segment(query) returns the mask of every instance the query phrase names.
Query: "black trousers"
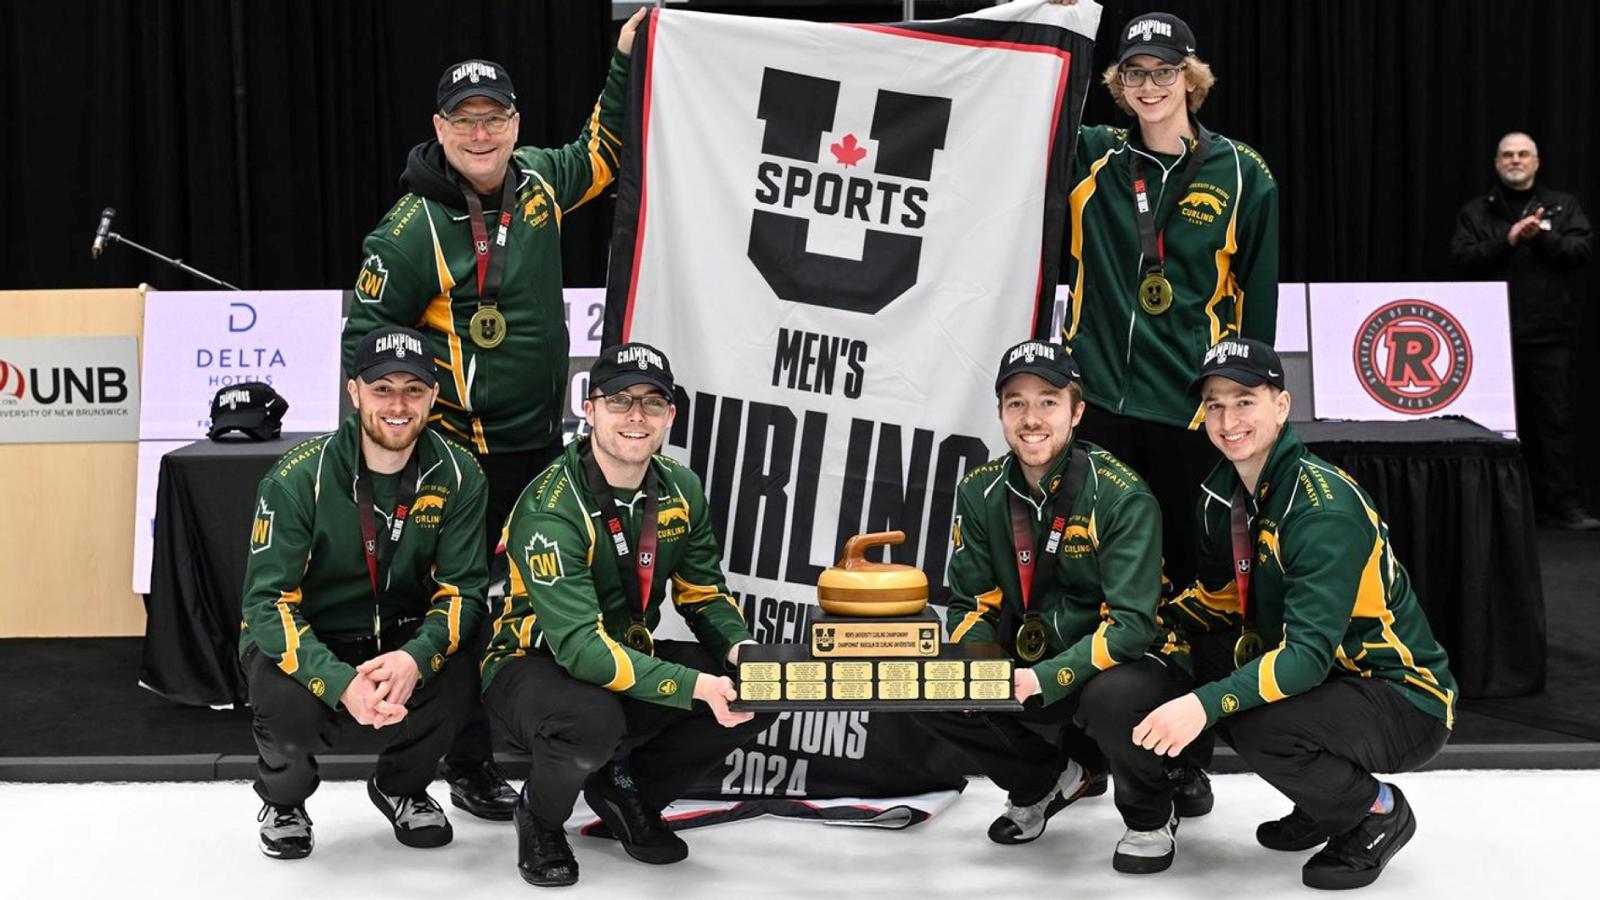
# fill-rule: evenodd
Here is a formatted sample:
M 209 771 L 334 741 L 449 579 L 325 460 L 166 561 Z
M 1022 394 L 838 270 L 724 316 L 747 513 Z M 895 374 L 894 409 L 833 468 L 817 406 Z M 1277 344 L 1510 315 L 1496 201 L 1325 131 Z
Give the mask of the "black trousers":
M 586 778 L 614 758 L 624 757 L 641 798 L 651 809 L 663 809 L 727 754 L 747 743 L 774 721 L 773 714 L 757 715 L 752 721 L 728 729 L 719 725 L 706 705 L 697 701 L 690 710 L 639 700 L 572 678 L 547 652 L 535 651 L 506 663 L 485 692 L 484 705 L 516 746 L 530 753 L 530 769 L 524 794 L 534 819 L 546 827 L 557 828 L 570 816 Z M 721 675 L 724 667 L 696 642 L 657 641 L 656 656 L 705 672 Z
M 1021 713 L 912 713 L 911 720 L 957 748 L 983 773 L 1006 791 L 1014 804 L 1032 803 L 1043 797 L 1053 786 L 1070 753 L 1043 738 L 1024 723 L 1056 722 L 1091 739 L 1108 763 L 1114 782 L 1115 802 L 1128 828 L 1149 831 L 1164 826 L 1172 812 L 1171 791 L 1163 758 L 1132 743 L 1133 727 L 1155 707 L 1192 689 L 1189 674 L 1174 664 L 1148 656 L 1095 674 L 1080 690 L 1049 706 L 1040 705 L 1038 697 L 1030 698 Z
M 1541 512 L 1558 513 L 1580 504 L 1572 453 L 1570 346 L 1564 342 L 1517 343 L 1513 344 L 1513 371 L 1517 427 L 1538 508 Z
M 1367 813 L 1380 788 L 1372 773 L 1395 773 L 1413 770 L 1431 760 L 1444 747 L 1450 732 L 1441 721 L 1411 704 L 1398 687 L 1378 679 L 1333 676 L 1314 690 L 1225 718 L 1216 729 L 1252 769 L 1330 833 L 1338 835 L 1354 827 Z
M 529 451 L 481 455 L 477 458 L 485 473 L 487 484 L 487 509 L 485 519 L 485 544 L 492 584 L 495 579 L 493 573 L 504 570 L 496 551 L 505 522 L 522 490 L 562 452 L 560 441 L 549 446 Z M 456 736 L 444 761 L 445 775 L 468 769 L 492 759 L 493 748 L 489 723 L 482 708 L 477 669 L 475 665 L 472 670 L 473 694 Z M 486 607 L 475 631 L 461 647 L 475 658 L 479 657 L 489 641 L 493 617 Z
M 258 774 L 253 787 L 264 800 L 280 806 L 300 806 L 319 784 L 317 755 L 330 747 L 342 723 L 355 721 L 346 710 L 330 708 L 258 650 L 250 650 L 244 662 L 258 753 Z M 379 788 L 391 795 L 413 795 L 426 789 L 464 711 L 471 704 L 476 660 L 472 654 L 458 652 L 450 657 L 439 674 L 410 697 L 406 718 L 384 730 L 394 736 L 377 758 L 375 777 Z M 353 665 L 365 661 L 367 654 L 345 654 L 336 649 L 342 660 Z
M 1197 574 L 1195 516 L 1203 480 L 1222 458 L 1203 428 L 1194 431 L 1120 415 L 1090 403 L 1076 434 L 1111 452 L 1144 478 L 1158 501 L 1162 515 L 1163 573 L 1175 594 L 1189 588 Z M 1238 632 L 1189 635 L 1196 684 L 1204 684 L 1232 673 L 1232 648 Z M 1206 731 L 1181 754 L 1185 764 L 1203 768 L 1211 766 L 1215 738 Z
M 1180 592 L 1192 583 L 1196 575 L 1195 514 L 1203 480 L 1222 458 L 1203 429 L 1190 430 L 1120 415 L 1090 403 L 1078 428 L 1077 435 L 1111 452 L 1144 478 L 1158 502 L 1162 515 L 1163 573 Z

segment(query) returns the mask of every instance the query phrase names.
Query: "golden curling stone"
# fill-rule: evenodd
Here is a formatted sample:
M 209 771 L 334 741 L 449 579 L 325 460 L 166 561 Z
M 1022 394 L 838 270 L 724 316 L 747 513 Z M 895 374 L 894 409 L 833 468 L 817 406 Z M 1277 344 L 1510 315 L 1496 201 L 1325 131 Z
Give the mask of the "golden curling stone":
M 903 530 L 855 535 L 848 539 L 840 563 L 822 572 L 817 584 L 819 604 L 828 614 L 857 617 L 872 616 L 877 617 L 915 615 L 925 608 L 928 595 L 928 580 L 921 570 L 910 565 L 872 562 L 865 558 L 866 551 L 875 547 L 902 544 L 906 538 Z

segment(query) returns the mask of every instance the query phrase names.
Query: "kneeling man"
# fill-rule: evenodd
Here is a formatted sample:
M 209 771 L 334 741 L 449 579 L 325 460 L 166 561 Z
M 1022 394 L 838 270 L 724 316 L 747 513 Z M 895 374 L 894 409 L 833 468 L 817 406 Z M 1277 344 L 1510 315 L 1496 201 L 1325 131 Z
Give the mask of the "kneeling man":
M 316 754 L 329 747 L 342 719 L 375 728 L 396 727 L 367 784 L 369 797 L 391 822 L 396 839 L 411 847 L 436 847 L 452 840 L 452 826 L 426 789 L 470 704 L 476 652 L 459 653 L 477 623 L 487 581 L 483 536 L 487 486 L 477 461 L 469 452 L 425 427 L 438 391 L 432 359 L 419 332 L 393 326 L 375 329 L 359 340 L 347 389 L 356 409 L 337 431 L 297 445 L 273 466 L 260 485 L 244 588 L 240 645 L 259 753 L 255 790 L 263 800 L 259 838 L 261 852 L 279 859 L 303 858 L 313 850 L 313 833 L 303 804 L 319 784 Z
M 591 370 L 589 396 L 583 407 L 592 435 L 576 441 L 522 492 L 505 527 L 512 585 L 494 624 L 482 671 L 486 709 L 531 756 L 530 773 L 515 814 L 519 872 L 531 885 L 569 885 L 578 879 L 578 864 L 562 830 L 580 792 L 630 856 L 648 864 L 675 863 L 687 857 L 687 846 L 663 821 L 660 811 L 709 768 L 764 729 L 772 718 L 728 710 L 737 693 L 729 676 L 741 645 L 752 641 L 740 610 L 726 590 L 716 536 L 700 480 L 690 469 L 658 454 L 675 415 L 672 374 L 664 353 L 643 343 L 605 347 Z M 671 584 L 670 601 L 698 641 L 656 640 L 653 635 Z
M 1235 651 L 1236 672 L 1159 707 L 1132 731 L 1136 746 L 1175 756 L 1206 727 L 1214 726 L 1256 772 L 1295 803 L 1288 816 L 1259 826 L 1256 839 L 1271 850 L 1305 850 L 1327 842 L 1303 867 L 1304 884 L 1325 890 L 1369 885 L 1416 830 L 1416 819 L 1399 787 L 1374 779 L 1372 772 L 1407 772 L 1429 761 L 1445 745 L 1452 724 L 1456 693 L 1445 652 L 1435 639 L 1371 498 L 1345 473 L 1310 452 L 1287 421 L 1291 403 L 1277 353 L 1260 341 L 1236 338 L 1211 348 L 1193 384 L 1203 399 L 1207 432 L 1225 458 L 1205 481 L 1197 525 L 1200 567 L 1196 584 L 1163 612 L 1185 629 L 1201 629 L 1242 619 L 1246 628 Z
M 988 829 L 991 841 L 1022 844 L 1040 837 L 1048 818 L 1089 791 L 1091 769 L 1109 765 L 1126 831 L 1112 856 L 1115 870 L 1138 874 L 1159 872 L 1172 865 L 1179 814 L 1164 759 L 1127 741 L 1129 731 L 1147 712 L 1193 686 L 1187 671 L 1165 656 L 1155 620 L 1161 587 L 1161 515 L 1145 481 L 1108 452 L 1073 438 L 1085 408 L 1077 368 L 1063 347 L 1028 340 L 1005 351 L 995 383 L 1000 419 L 1011 452 L 968 473 L 959 486 L 948 580 L 953 596 L 947 612 L 952 641 L 1000 641 L 1015 658 L 1015 698 L 1025 706 L 1021 713 L 919 713 L 915 720 L 962 751 L 1009 796 L 1006 810 Z M 1063 746 L 1058 746 L 1023 724 L 1064 726 Z

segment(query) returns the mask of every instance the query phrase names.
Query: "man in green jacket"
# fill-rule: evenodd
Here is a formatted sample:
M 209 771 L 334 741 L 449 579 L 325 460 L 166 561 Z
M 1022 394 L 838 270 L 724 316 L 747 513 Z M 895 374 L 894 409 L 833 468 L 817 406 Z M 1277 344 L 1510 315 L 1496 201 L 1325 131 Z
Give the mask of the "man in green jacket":
M 347 388 L 356 410 L 336 431 L 301 443 L 276 463 L 260 484 L 245 579 L 240 643 L 259 753 L 255 790 L 262 797 L 260 849 L 271 858 L 300 858 L 312 852 L 313 834 L 303 804 L 319 783 L 316 755 L 328 747 L 344 718 L 378 729 L 400 724 L 367 783 L 368 796 L 391 821 L 396 838 L 410 847 L 435 847 L 451 841 L 452 826 L 425 789 L 473 697 L 473 653 L 459 653 L 478 622 L 486 579 L 483 548 L 484 478 L 471 454 L 425 427 L 438 388 L 423 336 L 410 328 L 388 327 L 371 331 L 358 343 Z
M 599 195 L 611 182 L 618 167 L 629 55 L 642 10 L 624 26 L 599 99 L 573 142 L 558 148 L 516 147 L 521 118 L 510 74 L 497 62 L 470 59 L 446 68 L 438 80 L 432 139 L 410 151 L 400 183 L 406 192 L 365 239 L 354 304 L 344 334 L 344 358 L 347 370 L 359 335 L 382 323 L 416 327 L 428 336 L 442 389 L 430 425 L 474 451 L 489 482 L 485 545 L 494 555 L 505 519 L 520 492 L 561 450 L 569 348 L 563 296 L 560 235 L 563 216 Z M 489 728 L 480 708 L 472 710 L 441 768 L 454 805 L 482 818 L 510 820 L 516 797 L 492 759 Z
M 1003 354 L 995 385 L 1002 427 L 1011 452 L 968 473 L 959 486 L 947 578 L 952 594 L 947 617 L 952 641 L 1000 641 L 1015 657 L 1015 698 L 1025 706 L 1021 714 L 918 713 L 914 720 L 956 747 L 1009 795 L 1006 811 L 989 828 L 990 840 L 1005 844 L 1028 843 L 1041 835 L 1049 817 L 1084 794 L 1091 783 L 1083 762 L 1091 756 L 1114 775 L 1115 801 L 1128 829 L 1113 855 L 1114 869 L 1134 874 L 1163 871 L 1173 861 L 1177 812 L 1163 759 L 1126 741 L 1130 729 L 1146 712 L 1193 686 L 1187 672 L 1163 654 L 1167 642 L 1157 631 L 1156 613 L 1160 598 L 1160 515 L 1155 499 L 1137 474 L 1104 450 L 1073 437 L 1085 409 L 1074 359 L 1059 345 L 1026 340 Z M 1064 727 L 1064 745 L 1059 747 L 1023 724 Z
M 760 732 L 772 719 L 728 710 L 737 693 L 729 676 L 741 645 L 753 641 L 740 610 L 727 591 L 718 546 L 701 482 L 691 470 L 658 453 L 675 416 L 672 372 L 664 354 L 647 344 L 629 343 L 605 348 L 592 368 L 584 409 L 592 436 L 575 442 L 522 493 L 506 526 L 512 586 L 497 613 L 482 668 L 485 707 L 531 756 L 529 776 L 516 811 L 519 872 L 528 883 L 545 886 L 572 884 L 578 879 L 578 864 L 562 830 L 580 792 L 631 857 L 652 864 L 676 863 L 687 856 L 687 845 L 663 821 L 660 811 L 710 767 Z M 653 631 L 670 596 L 670 601 L 698 641 L 655 640 Z
M 1164 570 L 1170 588 L 1180 589 L 1196 576 L 1189 513 L 1199 497 L 1198 485 L 1218 459 L 1201 429 L 1202 410 L 1186 388 L 1205 351 L 1225 337 L 1241 335 L 1271 344 L 1275 341 L 1278 295 L 1278 201 L 1275 181 L 1259 153 L 1246 144 L 1205 129 L 1196 117 L 1217 80 L 1210 66 L 1196 55 L 1197 41 L 1188 23 L 1170 13 L 1154 12 L 1133 16 L 1117 34 L 1117 57 L 1102 79 L 1119 108 L 1134 117 L 1134 127 L 1083 127 L 1077 144 L 1074 183 L 1069 202 L 1068 253 L 1062 276 L 1070 294 L 1062 333 L 1083 372 L 1089 409 L 1081 434 L 1118 455 L 1145 476 L 1162 509 Z M 1181 795 L 1209 807 L 1212 792 L 1202 769 L 1210 763 L 1211 741 L 1207 736 L 1185 756 L 1186 765 L 1175 771 Z M 1191 649 L 1196 676 L 1205 679 L 1226 673 L 1228 639 L 1198 635 Z
M 1204 729 L 1213 725 L 1257 773 L 1295 803 L 1289 816 L 1260 825 L 1256 839 L 1270 849 L 1303 850 L 1328 842 L 1303 868 L 1304 884 L 1325 890 L 1369 885 L 1415 831 L 1416 819 L 1399 787 L 1377 781 L 1370 773 L 1411 771 L 1441 750 L 1453 724 L 1456 690 L 1445 653 L 1435 638 L 1371 499 L 1346 473 L 1309 452 L 1287 421 L 1290 405 L 1281 362 L 1271 347 L 1257 340 L 1225 340 L 1209 351 L 1193 384 L 1203 398 L 1207 433 L 1225 459 L 1204 483 L 1197 524 L 1201 569 L 1195 585 L 1163 612 L 1188 633 L 1244 622 L 1235 651 L 1237 670 L 1159 707 L 1132 731 L 1135 745 L 1175 756 Z

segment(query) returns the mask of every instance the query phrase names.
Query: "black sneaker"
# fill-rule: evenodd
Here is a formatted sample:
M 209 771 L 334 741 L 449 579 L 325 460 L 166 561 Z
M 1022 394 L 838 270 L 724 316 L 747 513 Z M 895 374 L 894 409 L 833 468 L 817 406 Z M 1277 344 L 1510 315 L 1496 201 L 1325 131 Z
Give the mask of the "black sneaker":
M 1310 849 L 1328 840 L 1328 833 L 1296 805 L 1288 815 L 1280 819 L 1261 823 L 1256 830 L 1257 841 L 1265 848 L 1274 850 L 1292 852 Z
M 453 830 L 441 807 L 425 791 L 409 796 L 388 795 L 377 787 L 374 776 L 367 781 L 368 794 L 373 803 L 390 820 L 396 839 L 406 846 L 417 848 L 432 848 L 447 845 L 453 838 Z
M 584 797 L 589 806 L 604 822 L 629 855 L 638 861 L 659 865 L 679 862 L 688 856 L 688 845 L 670 829 L 658 811 L 652 810 L 644 804 L 628 774 L 615 762 L 611 762 L 589 777 L 584 786 Z
M 514 816 L 518 848 L 518 871 L 525 882 L 537 886 L 564 886 L 576 883 L 579 875 L 578 863 L 562 828 L 545 828 L 535 821 L 526 806 L 519 802 L 515 807 Z
M 1031 842 L 1041 835 L 1049 818 L 1081 797 L 1091 781 L 1079 763 L 1069 760 L 1057 782 L 1044 797 L 1030 804 L 1021 805 L 1008 801 L 1005 811 L 993 821 L 988 830 L 988 837 L 996 843 L 1013 845 Z
M 312 822 L 303 807 L 284 807 L 265 802 L 258 815 L 259 828 L 259 846 L 262 854 L 275 859 L 298 859 L 306 857 L 313 851 L 314 837 L 311 826 Z
M 1302 871 L 1303 883 L 1308 887 L 1330 890 L 1360 888 L 1373 883 L 1393 856 L 1411 839 L 1416 829 L 1416 819 L 1398 786 L 1390 785 L 1394 803 L 1392 810 L 1386 814 L 1369 813 L 1356 827 L 1345 833 L 1331 838 L 1327 845 L 1305 864 Z
M 1176 814 L 1181 818 L 1195 818 L 1203 816 L 1213 810 L 1214 798 L 1208 775 L 1200 768 L 1189 766 L 1181 766 L 1169 770 L 1167 774 L 1173 788 L 1172 798 Z
M 1079 798 L 1090 798 L 1102 796 L 1108 791 L 1109 776 L 1108 772 L 1095 772 L 1090 774 L 1088 783 Z
M 448 784 L 453 805 L 477 817 L 494 821 L 511 821 L 518 801 L 518 794 L 508 783 L 503 771 L 494 762 L 486 760 L 461 770 L 441 764 L 438 775 Z

